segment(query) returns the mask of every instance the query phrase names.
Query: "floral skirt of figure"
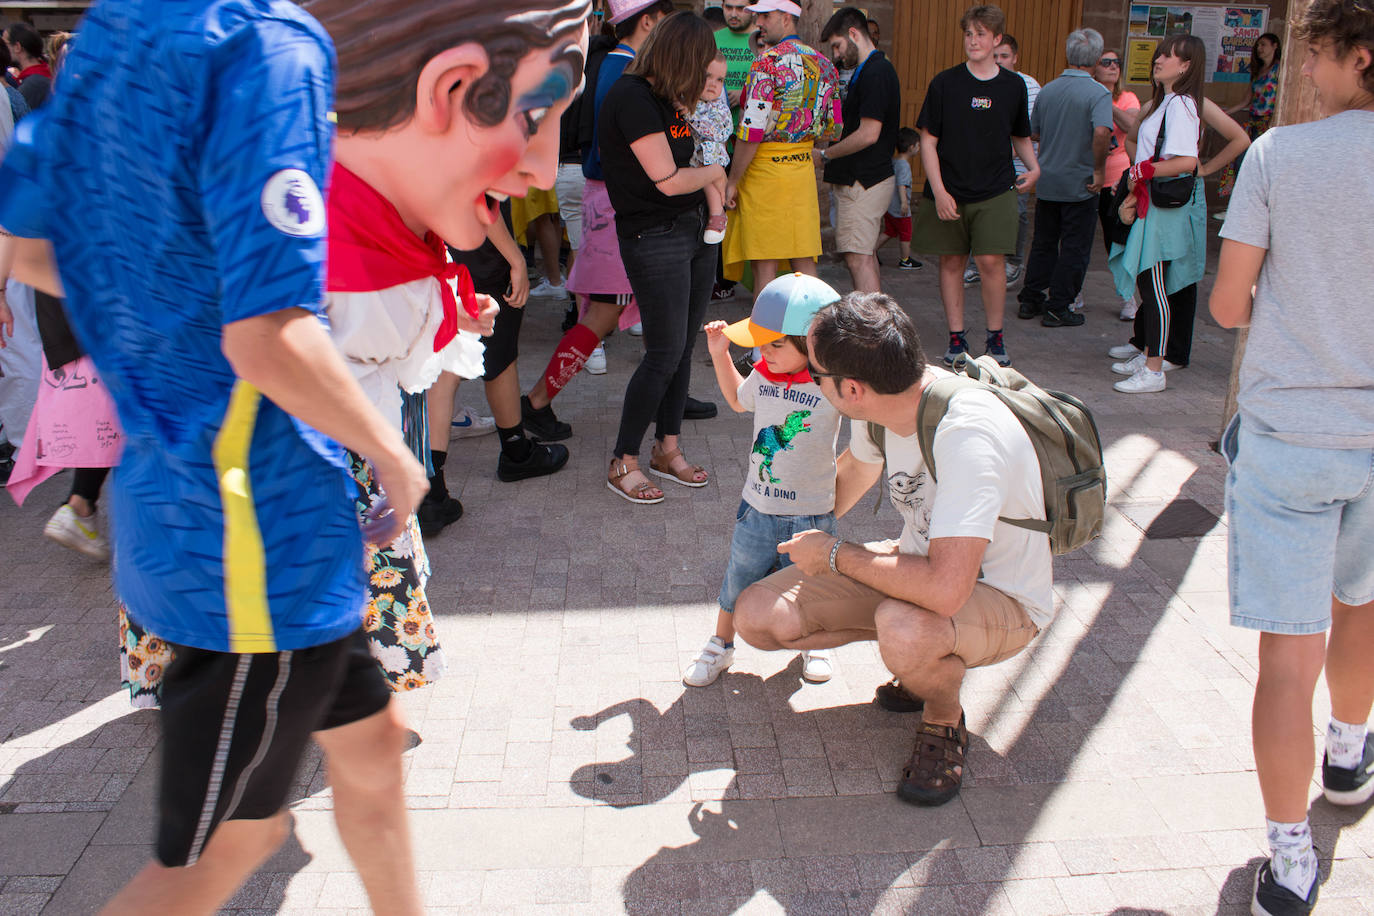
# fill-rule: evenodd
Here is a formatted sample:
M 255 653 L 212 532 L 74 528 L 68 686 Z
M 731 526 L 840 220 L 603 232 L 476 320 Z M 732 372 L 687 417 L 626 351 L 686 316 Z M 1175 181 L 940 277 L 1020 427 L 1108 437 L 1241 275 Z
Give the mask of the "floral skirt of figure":
M 365 570 L 368 577 L 369 599 L 362 612 L 362 624 L 367 633 L 370 650 L 392 689 L 398 692 L 414 690 L 440 678 L 446 667 L 425 593 L 429 567 L 417 521 L 413 514 L 401 536 L 384 548 L 366 546 Z M 118 610 L 121 686 L 128 691 L 134 708 L 153 708 L 159 705 L 163 674 L 175 655 L 171 645 L 132 621 L 122 603 Z M 382 498 L 369 465 L 361 458 L 349 452 L 350 470 L 361 490 L 355 505 L 360 516 Z
M 412 514 L 401 536 L 383 548 L 367 545 L 365 567 L 370 597 L 364 609 L 362 622 L 368 638 L 369 648 L 393 690 L 400 692 L 422 687 L 438 679 L 445 670 L 444 656 L 438 642 L 431 611 L 425 593 L 425 587 L 430 571 L 416 517 Z M 349 451 L 350 470 L 361 491 L 355 503 L 360 520 L 382 497 L 371 467 L 363 458 Z

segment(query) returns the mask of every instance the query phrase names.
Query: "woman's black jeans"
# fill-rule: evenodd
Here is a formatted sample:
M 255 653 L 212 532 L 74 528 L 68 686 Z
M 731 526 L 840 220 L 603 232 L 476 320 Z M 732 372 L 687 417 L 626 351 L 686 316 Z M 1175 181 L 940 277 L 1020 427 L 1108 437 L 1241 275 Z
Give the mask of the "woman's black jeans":
M 614 457 L 637 456 L 650 422 L 655 422 L 655 438 L 680 435 L 689 386 L 694 342 L 703 323 L 715 277 L 719 246 L 702 242 L 704 214 L 695 208 L 679 215 L 672 222 L 649 228 L 631 238 L 619 238 L 620 255 L 640 310 L 645 356 L 627 384 Z

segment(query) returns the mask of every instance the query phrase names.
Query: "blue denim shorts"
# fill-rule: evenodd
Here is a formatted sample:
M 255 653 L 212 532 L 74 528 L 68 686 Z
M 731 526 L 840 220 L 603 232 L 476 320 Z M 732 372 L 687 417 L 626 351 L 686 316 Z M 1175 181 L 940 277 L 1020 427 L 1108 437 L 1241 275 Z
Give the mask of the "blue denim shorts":
M 765 514 L 742 500 L 737 511 L 737 522 L 732 536 L 729 561 L 719 598 L 720 608 L 733 613 L 736 600 L 744 589 L 792 562 L 787 556 L 777 552 L 777 546 L 800 532 L 816 529 L 838 537 L 835 515 L 831 513 L 810 516 Z
M 1272 633 L 1299 635 L 1325 632 L 1331 625 L 1331 597 L 1353 607 L 1374 601 L 1374 449 L 1331 449 L 1300 446 L 1232 423 L 1223 437 L 1223 450 L 1231 462 L 1226 485 L 1226 508 L 1229 519 L 1229 576 L 1231 624 Z

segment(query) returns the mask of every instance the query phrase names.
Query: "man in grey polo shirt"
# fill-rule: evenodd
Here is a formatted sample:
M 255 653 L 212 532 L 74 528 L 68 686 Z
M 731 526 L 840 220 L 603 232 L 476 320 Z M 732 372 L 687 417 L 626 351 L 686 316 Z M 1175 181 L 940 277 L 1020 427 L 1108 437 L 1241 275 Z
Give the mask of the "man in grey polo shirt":
M 1041 324 L 1051 328 L 1083 325 L 1084 316 L 1069 309 L 1081 287 L 1090 258 L 1097 216 L 1098 193 L 1104 182 L 1104 167 L 1112 130 L 1112 94 L 1090 74 L 1103 50 L 1103 37 L 1092 28 L 1073 31 L 1065 43 L 1069 68 L 1043 88 L 1031 117 L 1031 137 L 1038 140 L 1041 175 L 1037 191 L 1034 234 L 1024 285 L 1019 294 L 1019 318 L 1030 319 L 1041 315 Z

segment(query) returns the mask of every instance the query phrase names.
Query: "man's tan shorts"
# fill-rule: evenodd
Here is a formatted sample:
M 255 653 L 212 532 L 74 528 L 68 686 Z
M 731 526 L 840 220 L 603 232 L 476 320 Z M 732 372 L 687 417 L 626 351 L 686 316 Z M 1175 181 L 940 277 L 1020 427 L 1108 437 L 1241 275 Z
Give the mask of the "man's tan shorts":
M 875 614 L 878 606 L 887 596 L 846 576 L 828 575 L 807 577 L 793 564 L 767 577 L 756 584 L 796 605 L 805 637 L 821 631 L 870 630 L 876 635 Z M 994 664 L 1018 654 L 1040 631 L 1018 602 L 999 590 L 979 581 L 967 602 L 951 619 L 955 629 L 955 653 L 969 669 Z
M 866 190 L 858 180 L 850 186 L 832 185 L 831 192 L 834 196 L 836 205 L 836 226 L 835 237 L 836 251 L 871 254 L 875 251 L 882 230 L 883 218 L 892 200 L 895 188 L 895 177 L 890 177 Z

